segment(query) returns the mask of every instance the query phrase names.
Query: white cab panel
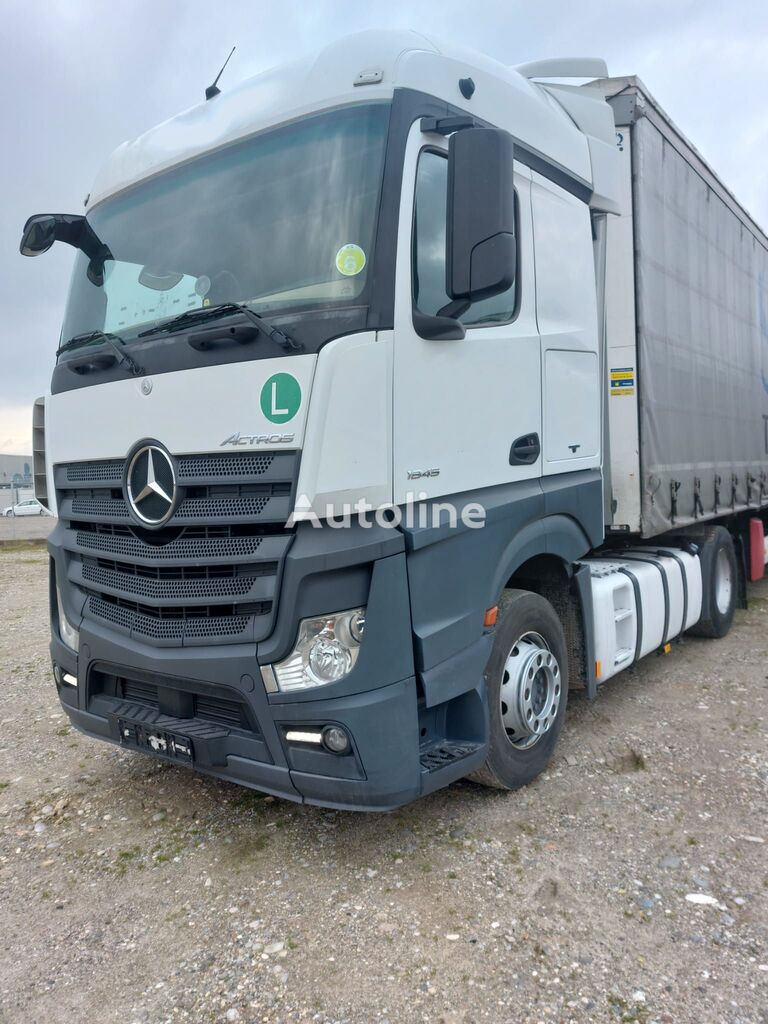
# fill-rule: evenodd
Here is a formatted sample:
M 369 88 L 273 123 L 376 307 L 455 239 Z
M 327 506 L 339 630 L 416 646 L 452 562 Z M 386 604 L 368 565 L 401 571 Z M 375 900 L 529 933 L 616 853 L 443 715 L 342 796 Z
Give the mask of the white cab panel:
M 371 333 L 338 338 L 324 346 L 318 356 L 306 429 L 306 443 L 301 465 L 298 488 L 297 519 L 303 508 L 325 517 L 327 504 L 333 506 L 333 514 L 340 514 L 344 503 L 354 504 L 361 499 L 376 507 L 392 502 L 392 332 Z
M 46 435 L 48 464 L 83 459 L 86 452 L 89 459 L 124 457 L 137 441 L 149 437 L 162 443 L 174 454 L 248 449 L 249 445 L 222 445 L 233 434 L 287 439 L 252 444 L 250 450 L 272 448 L 301 449 L 316 357 L 309 354 L 282 358 L 255 360 L 172 372 L 146 377 L 140 376 L 52 395 L 46 402 Z M 276 373 L 290 373 L 299 383 L 302 398 L 296 414 L 288 421 L 277 424 L 268 420 L 261 409 L 260 394 L 268 379 Z
M 598 455 L 600 442 L 599 417 L 585 414 L 585 410 L 600 409 L 598 358 L 597 353 L 550 349 L 545 352 L 544 363 L 544 376 L 547 389 L 565 397 L 560 402 L 545 400 L 545 420 L 544 424 L 545 454 L 546 462 L 560 462 L 577 458 L 592 458 Z
M 545 430 L 542 438 L 544 459 L 543 475 L 599 466 L 601 462 L 600 441 L 601 408 L 595 273 L 590 212 L 587 206 L 558 186 L 533 171 L 531 189 L 536 267 L 536 306 L 544 371 L 542 385 Z
M 515 165 L 515 180 L 519 203 L 519 285 L 521 292 L 518 315 L 512 323 L 469 327 L 464 340 L 425 340 L 415 333 L 412 316 L 411 239 L 416 169 L 421 148 L 447 149 L 446 141 L 438 135 L 421 133 L 418 123 L 412 128 L 406 152 L 398 232 L 393 379 L 393 499 L 400 505 L 411 494 L 431 498 L 518 480 L 539 478 L 541 459 L 531 465 L 509 465 L 511 443 L 524 434 L 541 433 L 541 370 L 539 340 L 535 317 L 535 295 L 529 171 Z M 435 470 L 439 473 L 414 479 L 412 474 Z

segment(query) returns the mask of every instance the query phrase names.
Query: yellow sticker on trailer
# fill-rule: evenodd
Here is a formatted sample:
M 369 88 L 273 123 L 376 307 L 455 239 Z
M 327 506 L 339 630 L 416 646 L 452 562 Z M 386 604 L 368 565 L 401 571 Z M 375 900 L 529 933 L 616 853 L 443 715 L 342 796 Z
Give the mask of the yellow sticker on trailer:
M 627 395 L 634 395 L 634 367 L 622 367 L 610 369 L 610 392 L 611 396 Z

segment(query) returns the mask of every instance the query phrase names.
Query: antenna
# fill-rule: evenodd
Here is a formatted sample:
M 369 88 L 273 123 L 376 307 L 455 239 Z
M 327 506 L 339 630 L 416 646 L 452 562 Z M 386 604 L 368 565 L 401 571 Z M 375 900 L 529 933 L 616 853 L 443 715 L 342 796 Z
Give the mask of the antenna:
M 205 93 L 206 101 L 210 100 L 220 94 L 221 90 L 219 89 L 217 84 L 230 59 L 236 48 L 234 45 L 221 69 L 211 85 L 206 88 Z

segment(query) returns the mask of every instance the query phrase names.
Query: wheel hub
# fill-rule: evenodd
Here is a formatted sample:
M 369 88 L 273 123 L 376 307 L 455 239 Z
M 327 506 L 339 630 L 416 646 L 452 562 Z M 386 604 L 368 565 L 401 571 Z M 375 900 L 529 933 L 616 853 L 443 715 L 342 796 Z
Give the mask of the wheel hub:
M 731 572 L 731 566 L 726 549 L 721 547 L 717 555 L 715 570 L 715 599 L 717 607 L 722 615 L 727 614 L 731 606 L 733 583 Z
M 540 635 L 529 633 L 521 637 L 512 649 L 505 664 L 500 693 L 502 721 L 509 740 L 515 746 L 524 748 L 532 746 L 553 727 L 560 702 L 561 690 L 561 674 L 557 660 Z

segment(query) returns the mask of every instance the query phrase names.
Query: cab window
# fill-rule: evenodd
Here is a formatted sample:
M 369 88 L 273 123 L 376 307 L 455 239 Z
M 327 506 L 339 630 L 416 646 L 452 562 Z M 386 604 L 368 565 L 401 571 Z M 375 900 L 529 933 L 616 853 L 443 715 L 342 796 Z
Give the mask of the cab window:
M 425 149 L 420 155 L 416 177 L 413 237 L 413 301 L 416 308 L 425 315 L 434 315 L 451 301 L 446 292 L 446 264 L 445 260 L 448 161 L 446 153 Z M 516 282 L 506 292 L 474 303 L 459 319 L 467 326 L 510 322 L 514 318 L 516 310 Z

